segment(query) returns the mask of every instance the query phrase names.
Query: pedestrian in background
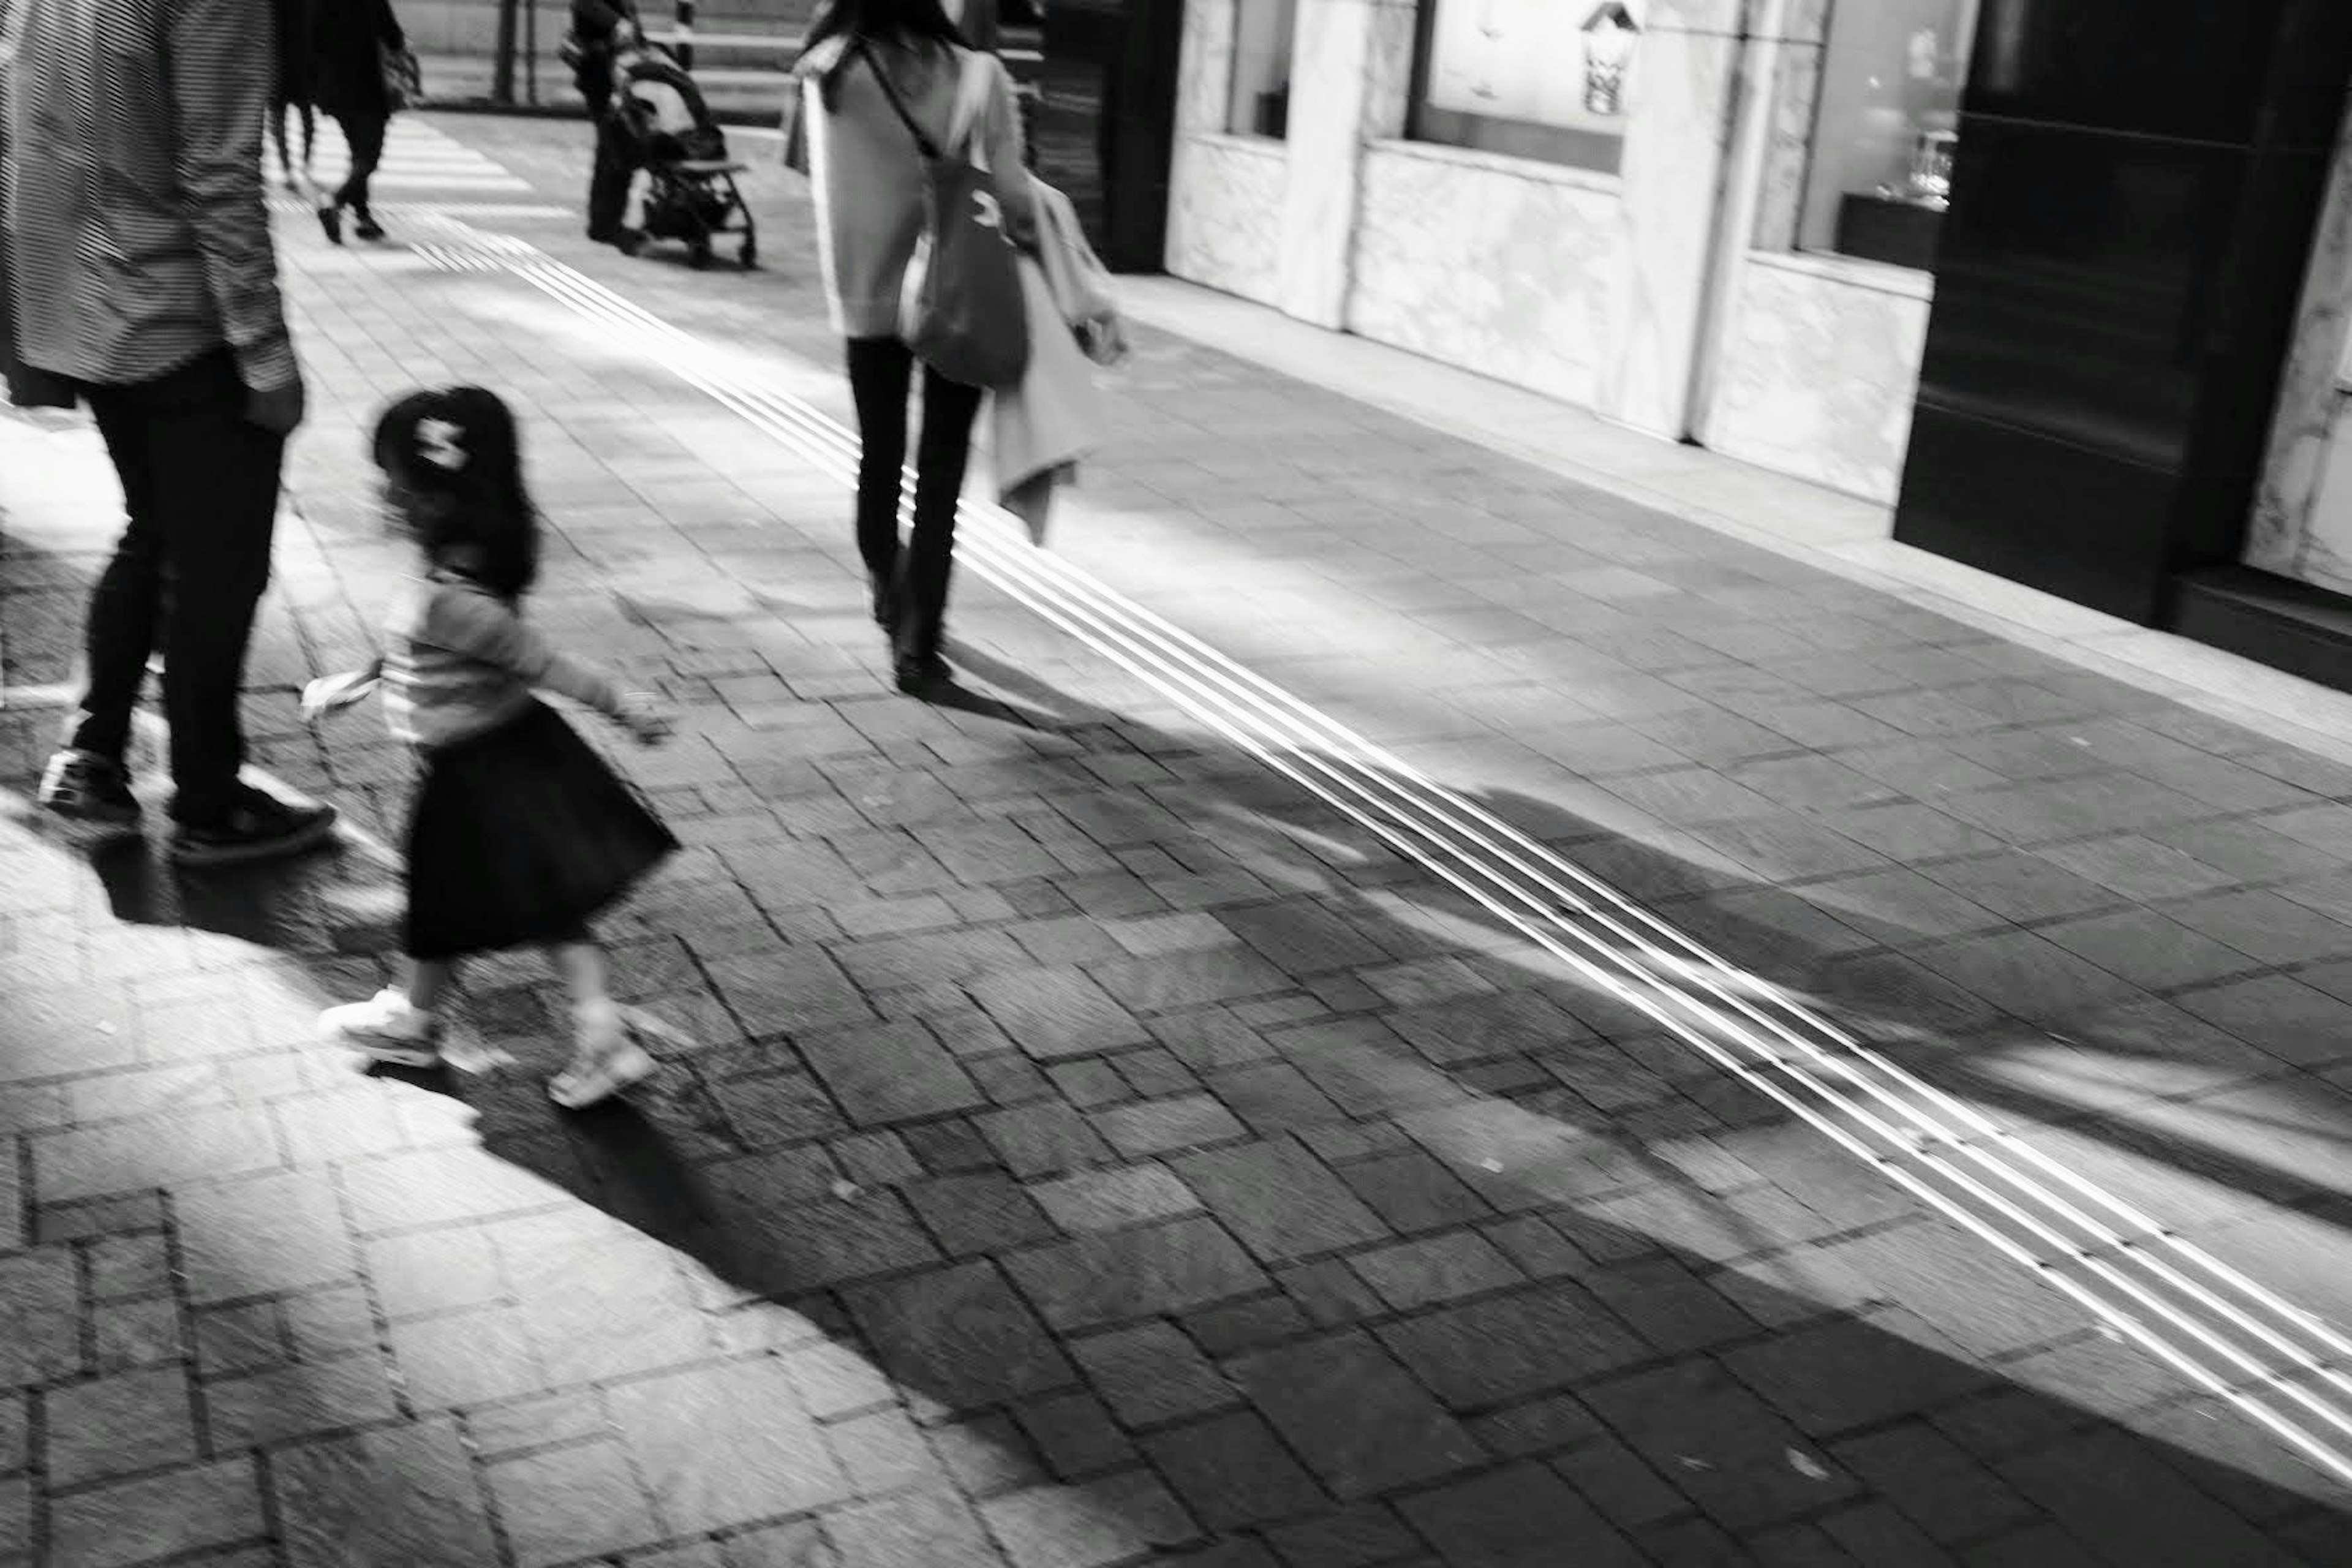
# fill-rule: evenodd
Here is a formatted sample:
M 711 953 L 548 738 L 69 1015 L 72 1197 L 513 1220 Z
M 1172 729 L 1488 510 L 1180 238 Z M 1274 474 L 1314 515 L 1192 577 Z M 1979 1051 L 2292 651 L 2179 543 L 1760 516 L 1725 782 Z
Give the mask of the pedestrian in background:
M 314 0 L 310 90 L 317 108 L 338 121 L 350 154 L 346 180 L 317 211 L 329 240 L 341 244 L 343 214 L 353 216 L 352 233 L 363 240 L 382 239 L 384 232 L 371 207 L 371 183 L 381 163 L 391 121 L 398 107 L 393 83 L 395 61 L 407 50 L 404 34 L 388 0 Z
M 677 841 L 627 786 L 535 691 L 552 690 L 603 712 L 647 746 L 667 738 L 669 720 L 608 674 L 554 647 L 523 615 L 537 574 L 540 519 L 523 483 L 520 435 L 511 410 L 488 390 L 461 387 L 413 394 L 394 403 L 379 422 L 373 444 L 389 509 L 419 549 L 424 575 L 395 614 L 387 654 L 373 669 L 312 683 L 304 705 L 314 716 L 352 703 L 380 684 L 394 735 L 415 750 L 422 769 L 408 826 L 404 948 L 412 967 L 406 985 L 326 1013 L 321 1025 L 335 1041 L 375 1061 L 425 1068 L 439 1060 L 443 1015 L 464 957 L 525 946 L 542 947 L 571 993 L 573 1058 L 549 1089 L 557 1103 L 575 1110 L 608 1098 L 656 1070 L 610 994 L 605 959 L 589 923 L 677 849 Z
M 614 68 L 620 54 L 642 39 L 642 31 L 634 0 L 572 0 L 571 26 L 562 48 L 594 129 L 594 149 L 586 209 L 587 237 L 599 244 L 620 244 L 625 237 L 624 220 L 631 183 L 638 165 L 635 142 L 617 112 Z
M 315 199 L 312 179 L 317 127 L 312 51 L 315 8 L 320 0 L 276 0 L 278 77 L 268 124 L 285 188 Z M 288 121 L 290 114 L 299 121 L 301 133 L 301 159 L 299 176 L 289 143 Z
M 304 392 L 281 301 L 266 199 L 263 127 L 278 67 L 272 0 L 176 0 L 171 5 L 124 5 L 118 0 L 0 0 L 0 243 L 7 248 L 6 374 L 15 402 L 90 406 L 122 486 L 129 522 L 94 589 L 85 626 L 88 679 L 63 749 L 49 761 L 37 789 L 41 805 L 69 818 L 129 826 L 142 815 L 125 766 L 134 714 L 153 654 L 163 654 L 175 862 L 202 868 L 291 854 L 326 841 L 337 818 L 331 807 L 288 804 L 240 779 L 247 749 L 238 712 L 247 646 L 268 580 L 285 441 L 303 418 Z
M 970 47 L 938 0 L 829 0 L 815 18 L 795 75 L 805 98 L 813 90 L 818 111 L 806 116 L 821 261 L 832 322 L 843 335 L 861 441 L 855 525 L 877 620 L 891 632 L 895 679 L 901 690 L 922 695 L 953 678 L 941 654 L 957 510 L 983 391 L 925 368 L 911 532 L 902 545 L 898 521 L 915 356 L 901 334 L 906 277 L 927 225 L 925 161 L 909 122 L 937 146 L 950 146 Z M 998 181 L 1002 224 L 1015 239 L 1034 232 L 1019 118 L 1011 82 L 992 57 L 984 57 L 991 79 L 971 133 Z

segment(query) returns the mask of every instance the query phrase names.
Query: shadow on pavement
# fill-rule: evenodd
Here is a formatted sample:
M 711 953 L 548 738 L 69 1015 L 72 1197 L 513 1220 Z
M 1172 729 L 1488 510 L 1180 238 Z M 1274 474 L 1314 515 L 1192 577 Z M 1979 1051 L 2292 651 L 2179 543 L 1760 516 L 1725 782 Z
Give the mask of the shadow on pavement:
M 667 1437 L 624 1430 L 674 1536 L 727 1533 L 736 1563 L 772 1561 L 741 1528 L 852 1500 L 866 1483 L 677 1367 L 846 1352 L 888 1384 L 811 1403 L 830 1416 L 887 1408 L 895 1389 L 926 1429 L 962 1433 L 992 1458 L 916 1467 L 875 1489 L 962 1480 L 1002 1540 L 1086 1542 L 1097 1561 L 1542 1565 L 1759 1560 L 2334 1563 L 2352 1558 L 2344 1495 L 2266 1438 L 1943 1224 L 1927 1217 L 1640 1018 L 1539 962 L 1480 909 L 1232 751 L 1126 721 L 975 649 L 966 667 L 1010 693 L 947 712 L 970 767 L 1007 769 L 1004 793 L 940 800 L 936 821 L 1060 832 L 1093 873 L 1055 878 L 1033 856 L 972 880 L 902 833 L 817 815 L 803 832 L 709 837 L 611 933 L 630 994 L 695 1037 L 640 1102 L 571 1118 L 542 1098 L 552 1055 L 533 965 L 494 961 L 476 979 L 475 1022 L 525 1059 L 409 1083 L 466 1108 L 465 1144 L 636 1231 L 698 1265 L 692 1300 L 596 1276 L 604 1253 L 580 1244 L 572 1304 L 520 1294 L 538 1357 L 605 1388 L 663 1389 Z M 1969 992 L 1923 981 L 1877 943 L 1741 910 L 1766 891 L 1524 794 L 1479 801 L 1538 840 L 1582 851 L 1757 974 L 1811 993 L 1949 1088 L 2172 1165 L 2181 1145 L 1999 1068 L 2040 1036 Z M 131 840 L 89 858 L 114 920 L 212 931 L 278 952 L 312 989 L 294 1008 L 341 998 L 382 956 L 389 873 L 364 855 L 203 881 L 169 878 Z M 880 880 L 901 900 L 993 890 L 1019 924 L 1091 912 L 1130 936 L 1049 961 L 965 917 L 859 938 L 836 922 Z M 2218 1041 L 2124 1006 L 2066 1017 L 2079 1060 L 2258 1069 L 2298 1126 L 2294 1088 Z M 2197 1173 L 2265 1203 L 2312 1195 L 2272 1163 L 2206 1148 Z M 371 745 L 343 785 L 330 746 L 296 784 L 360 794 L 379 829 L 399 781 Z M 418 1212 L 500 1219 L 499 1208 L 419 1184 Z M 893 733 L 920 717 L 881 696 L 840 708 Z M 979 1527 L 952 1508 L 928 1517 L 932 1548 Z M 283 730 L 264 745 L 282 763 L 305 743 Z M 37 749 L 16 717 L 13 755 Z

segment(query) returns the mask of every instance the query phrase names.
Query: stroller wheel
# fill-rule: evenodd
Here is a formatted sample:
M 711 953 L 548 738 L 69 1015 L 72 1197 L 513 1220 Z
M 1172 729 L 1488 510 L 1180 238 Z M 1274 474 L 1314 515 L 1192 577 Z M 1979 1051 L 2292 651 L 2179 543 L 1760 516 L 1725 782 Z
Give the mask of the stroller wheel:
M 706 269 L 712 264 L 713 257 L 712 247 L 707 237 L 698 237 L 690 242 L 688 258 L 690 266 L 697 270 Z
M 740 264 L 744 270 L 752 270 L 758 266 L 758 250 L 756 241 L 748 237 L 741 244 L 739 254 Z

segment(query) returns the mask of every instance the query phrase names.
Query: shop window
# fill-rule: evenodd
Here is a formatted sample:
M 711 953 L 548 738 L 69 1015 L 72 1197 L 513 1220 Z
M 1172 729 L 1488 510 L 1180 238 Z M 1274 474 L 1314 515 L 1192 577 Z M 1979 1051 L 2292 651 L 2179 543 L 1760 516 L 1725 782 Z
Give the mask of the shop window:
M 1976 29 L 1979 0 L 1839 0 L 1832 14 L 1822 74 L 1812 161 L 1799 231 L 1800 247 L 1923 269 L 1932 268 L 1948 196 L 1958 111 Z
M 1643 0 L 1423 0 L 1410 135 L 1414 139 L 1615 174 L 1621 167 L 1626 115 L 1637 89 Z
M 1297 0 L 1242 0 L 1237 8 L 1234 66 L 1228 129 L 1237 134 L 1281 138 L 1286 135 Z

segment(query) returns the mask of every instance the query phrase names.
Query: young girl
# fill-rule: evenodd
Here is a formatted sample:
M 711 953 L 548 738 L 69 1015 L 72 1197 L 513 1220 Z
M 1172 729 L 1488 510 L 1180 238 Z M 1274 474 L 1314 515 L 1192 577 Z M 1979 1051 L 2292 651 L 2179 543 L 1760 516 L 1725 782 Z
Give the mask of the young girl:
M 522 617 L 521 604 L 536 575 L 538 518 L 523 487 L 518 430 L 510 410 L 490 392 L 466 387 L 410 394 L 383 414 L 373 441 L 388 507 L 422 550 L 424 574 L 392 622 L 388 651 L 373 670 L 314 682 L 304 701 L 314 715 L 353 703 L 380 683 L 394 734 L 415 750 L 423 769 L 409 823 L 404 950 L 413 965 L 406 987 L 327 1012 L 321 1023 L 331 1038 L 377 1061 L 425 1068 L 438 1061 L 443 1009 L 462 956 L 526 945 L 543 947 L 570 990 L 576 1038 L 572 1062 L 550 1086 L 556 1103 L 574 1110 L 600 1101 L 653 1073 L 656 1062 L 634 1039 L 608 990 L 604 960 L 588 924 L 678 847 L 675 838 L 534 689 L 551 690 L 602 710 L 647 746 L 667 738 L 669 721 L 601 670 L 558 651 Z

